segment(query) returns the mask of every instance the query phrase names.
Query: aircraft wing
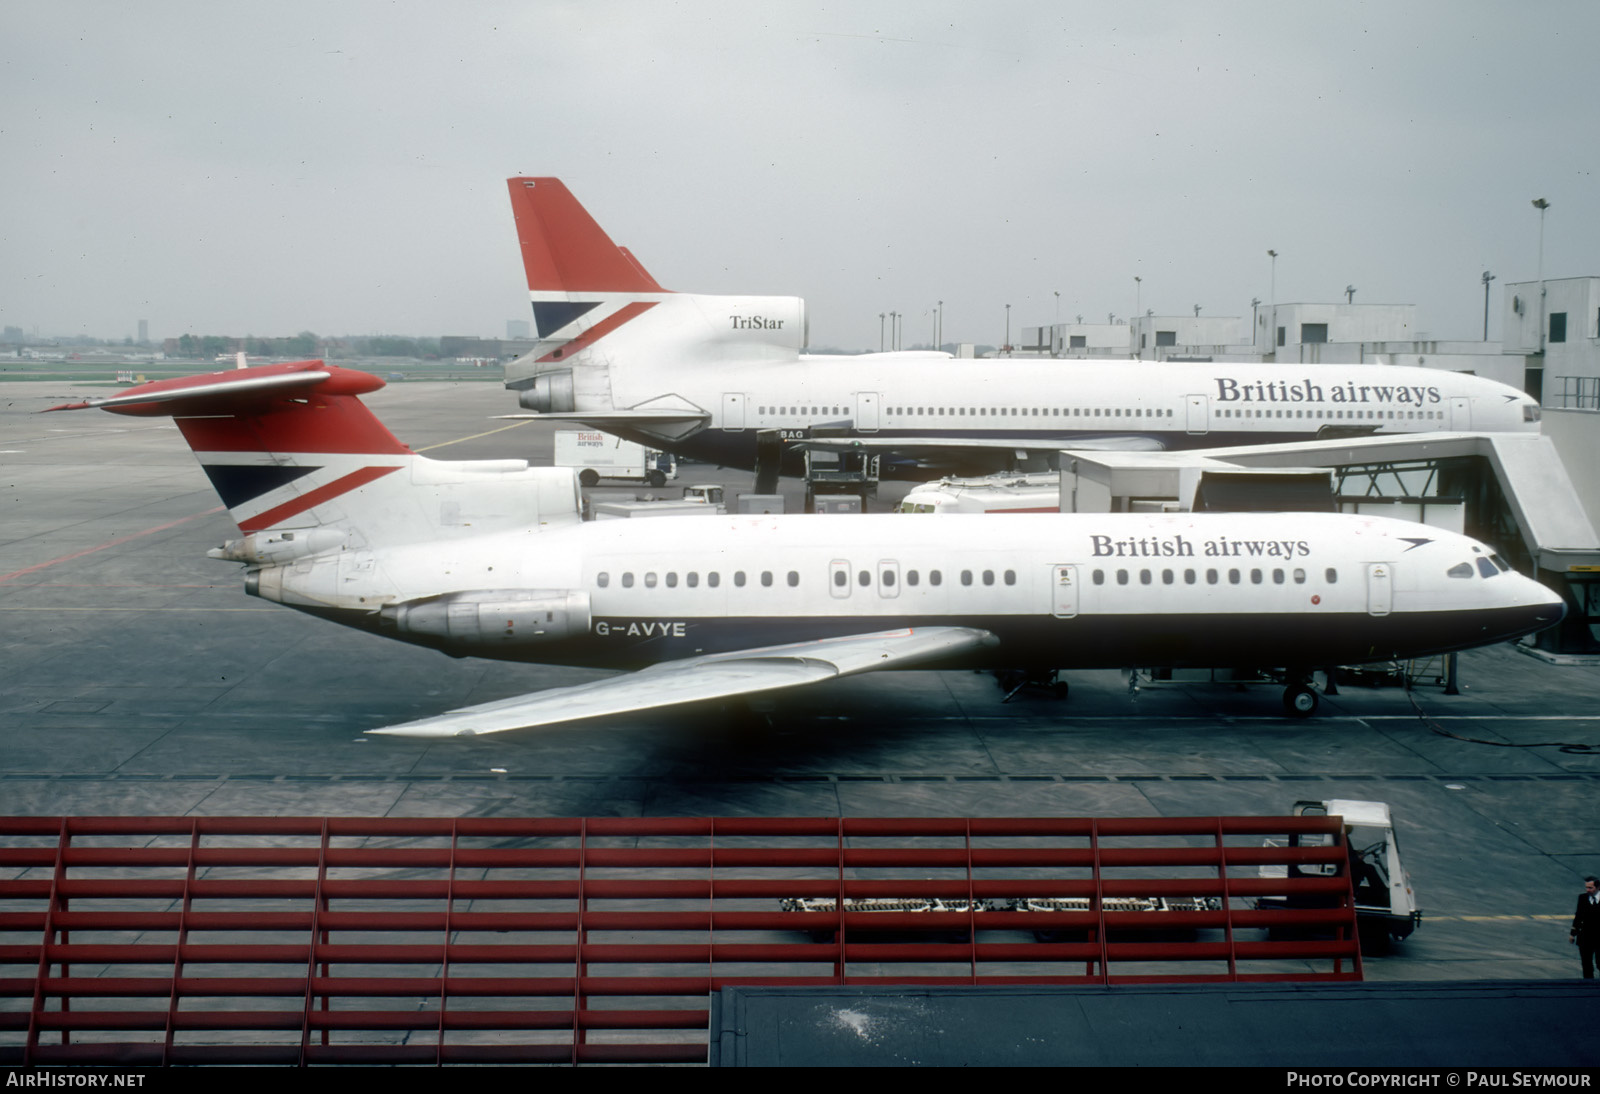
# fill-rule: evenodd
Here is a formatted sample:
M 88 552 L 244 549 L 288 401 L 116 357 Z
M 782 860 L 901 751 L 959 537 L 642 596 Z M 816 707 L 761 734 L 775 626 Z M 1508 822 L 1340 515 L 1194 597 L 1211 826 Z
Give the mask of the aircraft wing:
M 856 436 L 835 438 L 821 437 L 790 442 L 789 447 L 800 450 L 846 452 L 868 450 L 924 459 L 936 456 L 982 451 L 1053 452 L 1064 450 L 1109 451 L 1164 451 L 1164 446 L 1155 438 L 1133 434 L 1109 434 L 1104 436 L 1064 438 L 1058 443 L 1034 439 L 1027 442 L 997 438 L 907 437 Z
M 994 642 L 991 632 L 979 629 L 938 626 L 887 631 L 699 656 L 658 664 L 634 673 L 569 687 L 555 688 L 448 712 L 442 715 L 368 731 L 373 734 L 415 737 L 471 736 L 810 684 L 867 671 L 905 668 Z

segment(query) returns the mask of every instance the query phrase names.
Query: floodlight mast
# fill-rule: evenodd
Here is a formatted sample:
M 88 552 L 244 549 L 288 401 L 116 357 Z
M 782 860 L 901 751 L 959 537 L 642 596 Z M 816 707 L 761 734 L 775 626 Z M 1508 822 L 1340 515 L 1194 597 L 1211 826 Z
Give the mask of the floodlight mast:
M 1543 262 L 1545 215 L 1551 203 L 1542 197 L 1532 200 L 1531 204 L 1540 214 L 1538 272 L 1540 286 L 1539 333 L 1539 354 L 1543 356 L 1546 346 L 1546 320 L 1545 316 L 1546 300 L 1546 288 L 1543 275 Z
M 1489 312 L 1490 282 L 1496 279 L 1492 272 L 1485 270 L 1481 276 L 1484 289 L 1483 341 L 1487 342 Z

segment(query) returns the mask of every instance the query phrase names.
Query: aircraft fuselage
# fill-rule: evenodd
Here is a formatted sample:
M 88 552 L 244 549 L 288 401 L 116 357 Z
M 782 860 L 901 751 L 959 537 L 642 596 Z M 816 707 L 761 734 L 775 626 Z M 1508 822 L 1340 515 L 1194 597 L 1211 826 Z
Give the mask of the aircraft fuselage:
M 339 564 L 273 568 L 252 580 L 256 594 L 457 655 L 610 668 L 635 668 L 697 655 L 900 628 L 947 626 L 986 629 L 996 642 L 959 659 L 960 664 L 1033 668 L 1347 663 L 1431 654 L 1525 633 L 1559 616 L 1559 599 L 1533 581 L 1494 565 L 1486 549 L 1467 538 L 1404 522 L 1327 514 L 1023 515 L 997 525 L 985 517 L 953 516 L 910 526 L 911 517 L 691 517 L 575 524 L 526 536 L 500 534 L 455 546 L 446 585 L 433 546 L 380 552 L 368 579 L 355 586 L 340 577 Z

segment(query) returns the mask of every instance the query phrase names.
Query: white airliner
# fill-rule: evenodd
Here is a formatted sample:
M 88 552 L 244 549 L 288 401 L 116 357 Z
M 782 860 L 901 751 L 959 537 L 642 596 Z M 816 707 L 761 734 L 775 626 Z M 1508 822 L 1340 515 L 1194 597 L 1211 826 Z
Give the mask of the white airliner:
M 871 670 L 971 666 L 1039 671 L 1076 667 L 1269 665 L 1289 667 L 1291 708 L 1308 713 L 1316 696 L 1302 684 L 1312 666 L 1408 657 L 1496 642 L 1551 625 L 1564 614 L 1562 598 L 1508 568 L 1480 542 L 1411 523 L 1334 514 L 1026 515 L 999 523 L 977 515 L 922 522 L 904 517 L 706 516 L 580 523 L 577 486 L 570 469 L 530 468 L 521 460 L 449 462 L 414 455 L 358 399 L 384 383 L 375 376 L 309 361 L 146 383 L 121 395 L 55 408 L 172 416 L 245 536 L 210 553 L 247 564 L 247 592 L 326 618 L 460 656 L 640 670 L 628 675 L 486 704 L 375 731 L 421 737 L 478 734 L 800 685 Z
M 720 465 L 754 468 L 758 431 L 775 430 L 788 443 L 783 472 L 800 474 L 798 447 L 871 449 L 882 453 L 882 477 L 927 479 L 930 471 L 971 475 L 1016 468 L 1046 469 L 1061 449 L 1181 449 L 1432 431 L 1536 431 L 1540 414 L 1538 401 L 1505 385 L 1464 373 L 1376 364 L 1276 365 L 1027 359 L 958 360 L 943 352 L 903 352 L 842 356 L 808 355 L 806 304 L 796 297 L 695 295 L 665 291 L 625 248 L 617 247 L 557 178 L 514 178 L 509 184 L 539 341 L 535 349 L 507 368 L 507 381 L 525 408 Z

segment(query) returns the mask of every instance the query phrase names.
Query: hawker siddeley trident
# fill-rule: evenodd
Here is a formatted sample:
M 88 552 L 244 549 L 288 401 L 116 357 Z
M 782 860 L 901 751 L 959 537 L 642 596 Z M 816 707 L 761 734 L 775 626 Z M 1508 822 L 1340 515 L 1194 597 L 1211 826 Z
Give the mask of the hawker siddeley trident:
M 747 469 L 755 467 L 758 432 L 772 430 L 787 443 L 783 472 L 800 473 L 799 447 L 865 450 L 881 453 L 883 478 L 927 479 L 931 472 L 965 474 L 1053 467 L 1060 449 L 1181 449 L 1437 431 L 1503 432 L 1538 429 L 1539 403 L 1516 389 L 1464 373 L 1376 364 L 1264 365 L 1213 363 L 1080 362 L 1033 359 L 958 360 L 943 352 L 902 352 L 841 356 L 807 355 L 807 307 L 795 297 L 697 295 L 665 291 L 626 249 L 617 247 L 557 178 L 515 178 L 509 184 L 539 343 L 505 372 L 523 407 L 545 416 L 574 421 L 684 456 Z
M 1472 539 L 1415 524 L 1335 514 L 1027 515 L 998 524 L 980 515 L 921 522 L 890 514 L 839 520 L 802 516 L 702 516 L 581 523 L 572 472 L 507 460 L 451 462 L 416 456 L 377 420 L 358 397 L 383 385 L 375 376 L 309 361 L 146 383 L 117 396 L 56 408 L 172 416 L 244 535 L 210 553 L 245 564 L 247 592 L 329 619 L 454 655 L 637 670 L 626 675 L 463 709 L 373 732 L 420 736 L 475 734 L 795 686 L 871 670 L 971 666 L 1035 671 L 1071 667 L 1287 665 L 1296 709 L 1316 704 L 1301 682 L 1310 666 L 1407 657 L 1495 642 L 1554 624 L 1564 612 L 1560 597 L 1515 572 Z

